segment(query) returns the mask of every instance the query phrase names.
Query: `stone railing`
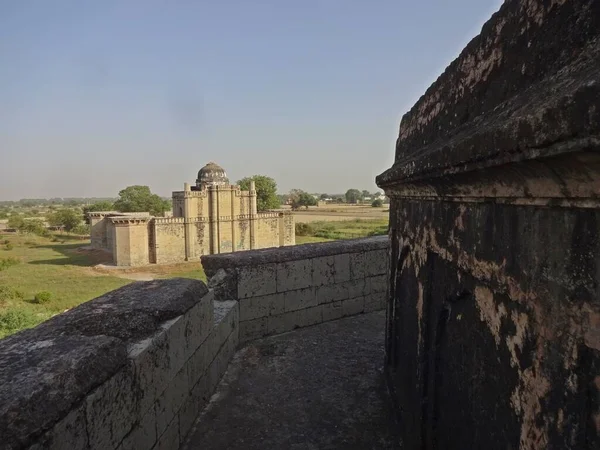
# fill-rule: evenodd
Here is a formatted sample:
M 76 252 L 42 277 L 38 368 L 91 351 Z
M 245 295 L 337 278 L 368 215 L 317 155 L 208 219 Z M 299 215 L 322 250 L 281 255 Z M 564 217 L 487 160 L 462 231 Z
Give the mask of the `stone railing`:
M 222 375 L 238 344 L 238 307 L 235 301 L 213 303 L 213 295 L 201 281 L 182 279 L 133 283 L 55 317 L 33 329 L 27 330 L 0 341 L 0 449 L 125 449 L 178 448 Z
M 383 309 L 386 301 L 388 258 L 388 236 L 378 237 L 250 251 L 232 254 L 202 256 L 202 263 L 209 278 L 209 286 L 213 288 L 217 299 L 226 300 L 239 299 L 240 325 L 240 343 L 268 335 L 280 333 L 359 313 Z
M 262 336 L 382 308 L 386 298 L 388 239 L 378 238 L 252 251 L 203 257 L 212 290 L 199 280 L 177 279 L 134 283 L 83 304 L 32 329 L 23 331 L 0 341 L 0 449 L 45 449 L 134 450 L 179 449 L 200 412 L 209 399 L 239 344 Z

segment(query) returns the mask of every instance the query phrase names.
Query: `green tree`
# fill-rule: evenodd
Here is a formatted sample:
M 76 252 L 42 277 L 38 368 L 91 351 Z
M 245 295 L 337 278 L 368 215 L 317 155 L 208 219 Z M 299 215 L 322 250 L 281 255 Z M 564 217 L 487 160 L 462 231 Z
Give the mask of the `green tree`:
M 378 198 L 374 200 L 373 201 L 371 204 L 372 207 L 382 207 L 383 205 L 383 201 L 380 199 Z
M 360 193 L 362 192 L 357 189 L 350 189 L 346 192 L 345 196 L 347 204 L 348 203 L 356 203 L 362 199 L 362 194 Z
M 362 196 L 362 198 L 369 197 L 372 195 L 367 190 L 363 190 L 361 194 Z
M 89 212 L 104 211 L 111 211 L 115 209 L 114 204 L 109 201 L 100 201 L 83 207 L 83 214 L 85 223 L 89 225 L 89 219 L 88 214 Z
M 250 177 L 246 177 L 238 181 L 237 184 L 243 190 L 250 190 L 250 181 L 254 181 L 257 195 L 257 211 L 264 211 L 279 208 L 281 204 L 277 192 L 277 185 L 275 180 L 270 177 L 262 175 L 255 175 Z
M 17 214 L 12 214 L 8 219 L 7 225 L 9 229 L 10 228 L 20 230 L 22 229 L 24 223 L 24 219 L 21 215 Z
M 156 194 L 152 194 L 148 186 L 134 185 L 124 189 L 119 192 L 119 199 L 114 203 L 114 207 L 117 211 L 124 212 L 148 212 L 155 216 L 162 216 L 170 207 L 170 202 L 161 198 L 161 197 Z
M 81 214 L 74 210 L 69 208 L 65 208 L 53 212 L 47 215 L 47 219 L 48 223 L 52 226 L 62 227 L 68 232 L 72 231 L 75 228 L 80 225 L 82 221 Z
M 290 191 L 290 197 L 292 201 L 291 206 L 294 211 L 302 207 L 308 208 L 309 206 L 313 206 L 317 205 L 317 199 L 312 195 L 304 191 L 297 189 L 293 189 L 295 190 Z
M 329 195 L 325 193 L 324 193 L 320 195 L 320 199 L 323 200 L 327 200 L 325 199 L 329 198 Z

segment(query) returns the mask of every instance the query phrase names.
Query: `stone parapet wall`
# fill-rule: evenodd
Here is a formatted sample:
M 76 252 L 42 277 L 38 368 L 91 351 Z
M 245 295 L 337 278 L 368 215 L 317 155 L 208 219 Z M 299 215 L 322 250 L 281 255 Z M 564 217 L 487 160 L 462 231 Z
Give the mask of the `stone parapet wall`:
M 213 296 L 202 282 L 184 279 L 133 283 L 55 317 L 33 329 L 27 330 L 0 341 L 0 449 L 120 449 L 177 449 L 224 372 L 238 344 L 238 307 L 236 302 L 213 302 Z
M 23 331 L 0 341 L 0 449 L 55 450 L 156 450 L 180 448 L 197 417 L 208 401 L 239 345 L 252 339 L 382 308 L 386 299 L 388 260 L 387 236 L 348 241 L 277 248 L 203 257 L 212 290 L 200 281 L 182 278 L 147 282 L 137 282 L 85 303 L 34 328 Z
M 388 246 L 387 235 L 379 237 L 251 251 L 234 254 L 212 255 L 202 256 L 202 262 L 217 299 L 222 300 L 238 299 L 240 312 L 240 343 L 246 341 L 360 313 L 384 309 L 387 297 Z

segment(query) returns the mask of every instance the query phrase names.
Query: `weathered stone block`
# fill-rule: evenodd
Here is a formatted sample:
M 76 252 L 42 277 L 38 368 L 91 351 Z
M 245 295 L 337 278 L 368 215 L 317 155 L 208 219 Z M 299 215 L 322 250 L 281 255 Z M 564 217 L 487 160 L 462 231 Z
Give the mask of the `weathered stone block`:
M 334 277 L 336 272 L 335 261 L 334 256 L 324 256 L 326 257 L 315 258 L 312 260 L 313 268 L 313 286 L 318 286 L 330 284 L 333 284 L 335 281 Z
M 350 270 L 350 279 L 354 280 L 361 279 L 365 278 L 365 255 L 364 251 L 359 253 L 353 253 L 349 254 Z
M 317 306 L 317 301 L 314 288 L 308 288 L 285 292 L 284 297 L 284 308 L 285 312 L 288 312 L 308 308 L 308 307 Z
M 265 264 L 256 266 L 246 266 L 238 268 L 238 299 L 271 294 L 277 292 L 277 274 L 278 272 L 276 264 Z
M 322 310 L 323 322 L 340 319 L 344 316 L 343 312 L 342 301 L 337 301 L 329 303 L 322 305 Z
M 365 276 L 370 276 L 381 275 L 386 274 L 388 266 L 388 256 L 386 250 L 375 250 L 364 253 L 364 264 Z
M 277 264 L 277 292 L 283 292 L 311 287 L 312 281 L 312 259 L 305 259 L 303 260 L 291 261 Z
M 207 383 L 208 375 L 204 375 L 192 389 L 178 413 L 179 419 L 179 425 L 180 429 L 179 433 L 181 442 L 182 444 L 187 434 L 192 427 L 199 414 L 202 410 L 208 401 L 209 397 L 208 387 Z
M 212 394 L 216 386 L 226 371 L 230 361 L 236 349 L 235 336 L 231 336 L 226 339 L 215 358 L 209 367 L 207 375 L 207 388 L 209 393 Z
M 342 307 L 344 317 L 358 314 L 364 312 L 364 297 L 359 297 L 350 299 L 342 301 Z
M 56 424 L 51 430 L 44 434 L 35 445 L 29 448 L 29 450 L 50 450 L 79 449 L 88 448 L 88 440 L 86 428 L 86 424 L 85 409 L 83 405 L 72 411 L 63 419 Z
M 127 436 L 122 441 L 120 449 L 125 450 L 139 450 L 152 449 L 157 440 L 156 427 L 156 418 L 155 409 L 151 408 L 141 419 Z M 64 447 L 74 449 L 83 447 Z
M 182 315 L 166 322 L 160 327 L 165 331 L 166 343 L 168 347 L 168 375 L 169 379 L 173 378 L 183 366 L 186 360 L 186 328 L 187 322 L 184 316 Z
M 167 343 L 167 335 L 162 329 L 157 335 L 129 346 L 128 356 L 132 361 L 135 368 L 135 385 L 142 394 L 140 401 L 140 411 L 143 413 L 152 407 L 159 394 L 165 390 L 170 380 L 169 371 L 169 351 L 170 347 Z
M 173 420 L 168 426 L 164 433 L 160 437 L 156 446 L 156 447 L 151 450 L 178 450 L 180 445 L 178 415 Z
M 209 336 L 190 358 L 187 363 L 186 366 L 188 370 L 188 382 L 189 386 L 194 386 L 206 372 L 211 361 L 209 355 L 210 351 L 210 347 L 212 344 L 210 336 Z
M 240 314 L 240 320 L 244 321 L 283 313 L 284 311 L 284 293 L 277 293 L 264 296 L 256 297 L 252 297 L 247 299 L 243 299 L 239 302 Z
M 334 255 L 334 265 L 335 269 L 334 278 L 335 283 L 339 283 L 349 281 L 351 277 L 350 274 L 350 257 L 348 253 L 344 253 L 342 254 Z
M 348 298 L 348 282 L 343 282 L 330 285 L 319 286 L 315 288 L 315 296 L 317 304 L 325 304 L 346 299 Z
M 267 317 L 262 318 L 248 321 L 243 321 L 239 323 L 239 339 L 241 343 L 263 337 L 267 334 Z
M 211 290 L 197 304 L 184 314 L 185 330 L 184 329 L 185 339 L 185 345 L 184 358 L 187 360 L 206 339 L 212 328 L 214 320 L 214 308 L 213 306 L 214 294 Z
M 139 400 L 133 388 L 134 384 L 133 365 L 127 365 L 121 370 L 87 396 L 86 401 L 86 417 L 90 448 L 101 450 L 109 448 L 115 448 L 129 432 L 139 417 Z
M 370 277 L 366 279 L 365 295 L 375 293 L 385 292 L 387 289 L 388 276 L 384 274 L 385 275 L 379 275 Z
M 365 294 L 367 284 L 366 283 L 365 279 L 358 279 L 356 280 L 352 280 L 348 282 L 344 283 L 347 288 L 348 295 L 347 298 L 350 299 L 364 296 Z
M 364 308 L 365 306 L 364 312 L 370 312 L 385 309 L 387 296 L 386 292 L 376 292 L 378 293 L 373 293 L 365 296 L 365 301 Z
M 155 404 L 156 412 L 156 423 L 157 435 L 162 435 L 168 425 L 173 419 L 183 404 L 189 392 L 188 377 L 188 369 L 187 365 L 180 370 L 169 384 L 168 388 L 160 395 Z
M 301 310 L 292 311 L 276 316 L 272 316 L 268 318 L 268 334 L 277 334 L 312 325 L 323 322 L 322 306 L 319 305 Z

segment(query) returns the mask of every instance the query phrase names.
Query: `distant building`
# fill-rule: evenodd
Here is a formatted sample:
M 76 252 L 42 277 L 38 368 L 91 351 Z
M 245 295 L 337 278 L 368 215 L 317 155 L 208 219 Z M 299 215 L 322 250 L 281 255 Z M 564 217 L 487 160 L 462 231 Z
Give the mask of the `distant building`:
M 199 171 L 195 187 L 184 182 L 184 190 L 172 193 L 173 206 L 172 217 L 154 217 L 147 213 L 123 213 L 111 211 L 89 213 L 91 228 L 91 246 L 112 252 L 114 264 L 118 266 L 137 266 L 156 263 L 174 263 L 198 259 L 202 255 L 289 245 L 295 245 L 295 231 L 293 215 L 287 212 L 257 213 L 256 192 L 252 181 L 249 191 L 242 191 L 238 186 L 230 185 L 224 169 L 214 163 L 209 163 Z

